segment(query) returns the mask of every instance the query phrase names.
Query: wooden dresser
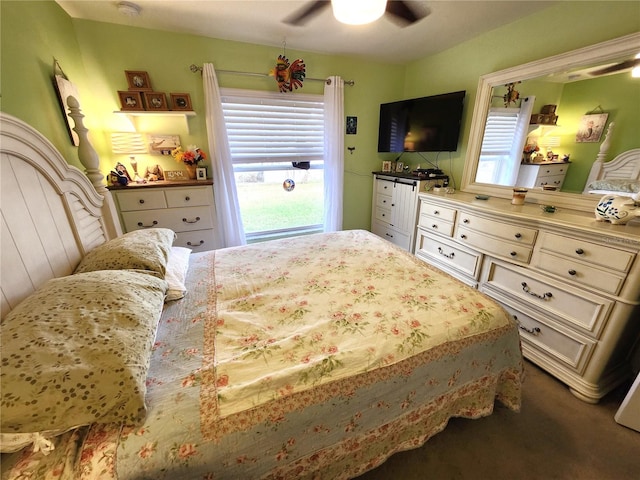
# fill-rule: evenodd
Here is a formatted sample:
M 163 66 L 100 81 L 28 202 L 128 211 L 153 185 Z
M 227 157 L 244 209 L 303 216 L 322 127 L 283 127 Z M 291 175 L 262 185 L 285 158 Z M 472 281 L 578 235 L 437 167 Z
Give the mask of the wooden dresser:
M 529 188 L 551 186 L 560 189 L 562 186 L 570 164 L 566 162 L 546 162 L 544 163 L 539 163 L 521 164 L 518 173 L 516 185 Z
M 203 251 L 218 248 L 215 232 L 215 211 L 212 182 L 208 181 L 178 182 L 156 182 L 143 185 L 136 185 L 124 187 L 110 187 L 117 207 L 124 233 L 144 228 L 159 227 L 173 229 L 178 234 L 174 245 L 190 248 L 194 251 Z
M 468 284 L 476 287 L 501 303 L 520 324 L 523 352 L 526 357 L 567 384 L 576 396 L 587 402 L 595 402 L 631 375 L 627 357 L 640 334 L 640 225 L 637 221 L 624 225 L 596 222 L 594 214 L 558 208 L 555 213 L 547 213 L 537 204 L 512 205 L 508 199 L 477 200 L 473 194 L 461 193 L 450 194 L 421 193 L 415 250 L 416 256 L 444 270 Z

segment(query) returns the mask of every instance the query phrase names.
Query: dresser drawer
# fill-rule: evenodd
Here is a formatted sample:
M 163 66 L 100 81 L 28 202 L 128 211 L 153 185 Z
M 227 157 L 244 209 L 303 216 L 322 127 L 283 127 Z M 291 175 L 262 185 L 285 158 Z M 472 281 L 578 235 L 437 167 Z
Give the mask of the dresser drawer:
M 525 245 L 520 245 L 495 238 L 459 225 L 456 230 L 455 238 L 463 244 L 473 248 L 477 248 L 484 252 L 486 252 L 498 257 L 522 263 L 528 263 L 531 258 L 532 252 L 532 247 Z
M 544 165 L 540 165 L 538 172 L 538 178 L 549 176 L 565 176 L 568 168 L 568 164 L 558 163 L 556 164 Z
M 553 325 L 549 322 L 534 317 L 503 303 L 505 308 L 519 324 L 524 353 L 527 357 L 527 347 L 530 346 L 546 355 L 554 358 L 578 373 L 582 373 L 589 357 L 595 345 L 594 341 L 583 337 L 565 329 L 558 325 Z
M 593 338 L 598 338 L 614 305 L 613 301 L 595 294 L 557 282 L 516 266 L 502 264 L 487 258 L 481 281 L 483 290 L 495 292 L 502 297 L 511 297 L 514 301 L 552 316 L 557 320 Z
M 136 191 L 120 192 L 115 193 L 119 206 L 121 212 L 129 211 L 146 210 L 161 209 L 167 207 L 164 192 L 160 190 L 143 190 L 143 187 L 137 187 Z
M 392 204 L 392 197 L 385 192 L 386 193 L 377 193 L 376 198 L 376 206 L 379 208 L 387 209 L 387 210 L 391 208 Z
M 456 216 L 457 210 L 453 208 L 438 206 L 421 200 L 420 211 L 420 217 L 431 217 L 450 222 L 454 222 Z
M 213 228 L 210 212 L 210 207 L 197 207 L 178 209 L 173 209 L 149 210 L 129 212 L 122 212 L 122 217 L 125 228 L 127 232 L 144 228 L 158 227 L 159 228 L 167 228 L 177 232 L 206 229 Z
M 427 260 L 433 259 L 437 262 L 445 264 L 454 269 L 469 276 L 477 279 L 481 262 L 482 255 L 475 251 L 466 249 L 452 240 L 444 239 L 430 233 L 418 227 L 415 254 Z
M 541 252 L 536 261 L 536 266 L 540 269 L 554 274 L 564 278 L 569 281 L 575 282 L 592 288 L 598 291 L 615 295 L 619 293 L 625 280 L 624 274 L 618 274 L 594 267 L 588 265 L 583 263 L 550 253 Z
M 449 237 L 453 236 L 454 224 L 451 222 L 447 221 L 434 217 L 421 214 L 419 218 L 418 226 L 428 231 L 433 231 Z
M 410 236 L 399 232 L 390 228 L 386 225 L 378 221 L 374 221 L 372 227 L 372 233 L 377 235 L 406 250 L 410 250 L 411 244 L 411 240 Z
M 390 224 L 391 220 L 391 210 L 388 208 L 377 208 L 375 212 L 375 219 L 381 222 L 388 224 Z
M 533 245 L 535 241 L 538 231 L 535 229 L 504 223 L 474 215 L 466 212 L 462 212 L 458 217 L 458 225 L 466 229 L 470 229 L 496 237 L 523 245 Z
M 192 249 L 195 252 L 211 250 L 215 249 L 215 241 L 212 228 L 208 230 L 198 230 L 186 232 L 181 232 L 177 233 L 177 237 L 173 245 Z
M 565 175 L 545 176 L 537 178 L 534 187 L 554 186 L 560 188 L 563 183 Z
M 582 240 L 555 234 L 543 232 L 539 240 L 540 250 L 556 253 L 569 259 L 581 260 L 586 262 L 622 272 L 627 272 L 634 261 L 636 254 L 614 248 L 609 245 L 602 245 Z
M 167 189 L 165 192 L 168 208 L 200 206 L 212 205 L 212 194 L 211 187 L 193 187 L 191 188 L 177 188 Z

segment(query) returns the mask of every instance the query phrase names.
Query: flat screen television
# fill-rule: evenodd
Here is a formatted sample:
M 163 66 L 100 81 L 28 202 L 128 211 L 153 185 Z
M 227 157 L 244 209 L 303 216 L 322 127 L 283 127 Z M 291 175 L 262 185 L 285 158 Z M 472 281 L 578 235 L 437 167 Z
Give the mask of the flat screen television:
M 457 150 L 460 131 L 465 91 L 458 91 L 444 94 L 381 104 L 378 145 L 378 152 L 400 153 L 405 152 L 451 152 Z

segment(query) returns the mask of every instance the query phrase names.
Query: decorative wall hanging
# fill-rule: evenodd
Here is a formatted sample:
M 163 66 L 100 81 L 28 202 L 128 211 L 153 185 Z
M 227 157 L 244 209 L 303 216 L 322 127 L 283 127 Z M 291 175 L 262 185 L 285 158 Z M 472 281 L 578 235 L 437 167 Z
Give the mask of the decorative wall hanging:
M 576 143 L 582 143 L 599 142 L 608 118 L 608 113 L 590 113 L 582 116 L 576 137 Z
M 77 88 L 66 76 L 57 60 L 54 57 L 54 64 L 53 68 L 54 74 L 53 79 L 53 83 L 59 102 L 62 112 L 64 121 L 67 126 L 68 131 L 72 145 L 77 146 L 79 145 L 79 139 L 77 133 L 73 130 L 74 124 L 73 120 L 67 115 L 69 110 L 67 99 L 69 96 L 73 96 L 80 102 L 79 94 Z
M 118 93 L 121 105 L 121 110 L 126 111 L 144 111 L 144 105 L 143 105 L 141 92 L 133 91 L 118 91 Z
M 165 94 L 161 92 L 143 92 L 143 97 L 146 110 L 151 111 L 167 111 L 168 109 L 166 98 Z
M 169 135 L 149 134 L 147 138 L 149 146 L 149 153 L 153 155 L 163 155 L 167 156 L 172 154 L 172 151 L 179 147 L 181 143 L 179 135 Z
M 507 88 L 507 93 L 503 97 L 505 107 L 509 107 L 510 103 L 514 103 L 515 104 L 518 100 L 520 96 L 519 92 L 515 89 L 515 85 L 522 82 L 513 82 L 505 85 Z
M 306 73 L 306 66 L 302 59 L 297 59 L 292 63 L 290 64 L 288 59 L 283 55 L 279 55 L 277 61 L 275 68 L 271 70 L 269 74 L 275 77 L 276 81 L 278 84 L 280 92 L 290 92 L 294 89 L 302 88 Z
M 353 116 L 347 116 L 346 119 L 346 134 L 350 135 L 351 134 L 357 134 L 357 117 Z
M 192 106 L 190 96 L 188 93 L 170 93 L 171 101 L 171 106 L 172 110 L 181 111 L 188 111 L 192 110 Z

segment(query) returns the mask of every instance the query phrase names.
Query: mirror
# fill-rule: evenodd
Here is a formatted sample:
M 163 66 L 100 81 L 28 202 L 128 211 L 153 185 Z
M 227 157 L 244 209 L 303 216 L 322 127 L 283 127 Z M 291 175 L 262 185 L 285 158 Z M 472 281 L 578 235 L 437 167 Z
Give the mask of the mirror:
M 620 112 L 609 112 L 606 98 L 589 92 L 589 82 L 598 82 L 602 77 L 576 81 L 576 76 L 593 77 L 593 72 L 634 58 L 640 51 L 640 32 L 616 39 L 482 76 L 479 81 L 461 188 L 465 191 L 511 199 L 513 186 L 523 181 L 520 168 L 531 159 L 522 157 L 525 144 L 537 144 L 546 162 L 547 148 L 559 157 L 552 162 L 562 162 L 562 157 L 568 153 L 570 157 L 562 187 L 555 191 L 544 190 L 540 187 L 529 188 L 526 201 L 548 204 L 592 212 L 600 196 L 581 193 L 605 135 L 595 135 L 586 143 L 579 143 L 578 132 L 585 115 L 592 114 L 602 120 L 601 114 L 610 113 L 607 124 L 615 121 Z M 557 123 L 553 126 L 553 118 L 547 120 L 552 126 L 531 125 L 526 121 L 520 125 L 519 143 L 515 143 L 509 161 L 511 170 L 504 175 L 487 174 L 489 164 L 481 162 L 482 145 L 489 114 L 495 110 L 505 109 L 505 105 L 520 108 L 527 114 L 522 116 L 528 120 L 531 114 L 541 113 L 544 105 L 557 105 L 557 109 L 552 115 L 558 115 Z M 570 99 L 575 99 L 581 92 L 588 98 L 573 104 L 592 105 L 581 110 L 571 109 Z M 609 86 L 613 78 L 625 76 L 624 81 L 630 82 L 630 71 L 607 76 Z M 515 102 L 507 102 L 510 94 L 508 84 L 519 93 L 520 98 Z M 637 115 L 637 106 L 628 105 L 630 109 L 636 108 L 630 115 Z M 569 123 L 563 126 L 563 119 Z M 485 152 L 483 160 L 488 159 Z M 565 107 L 563 118 L 563 100 Z

